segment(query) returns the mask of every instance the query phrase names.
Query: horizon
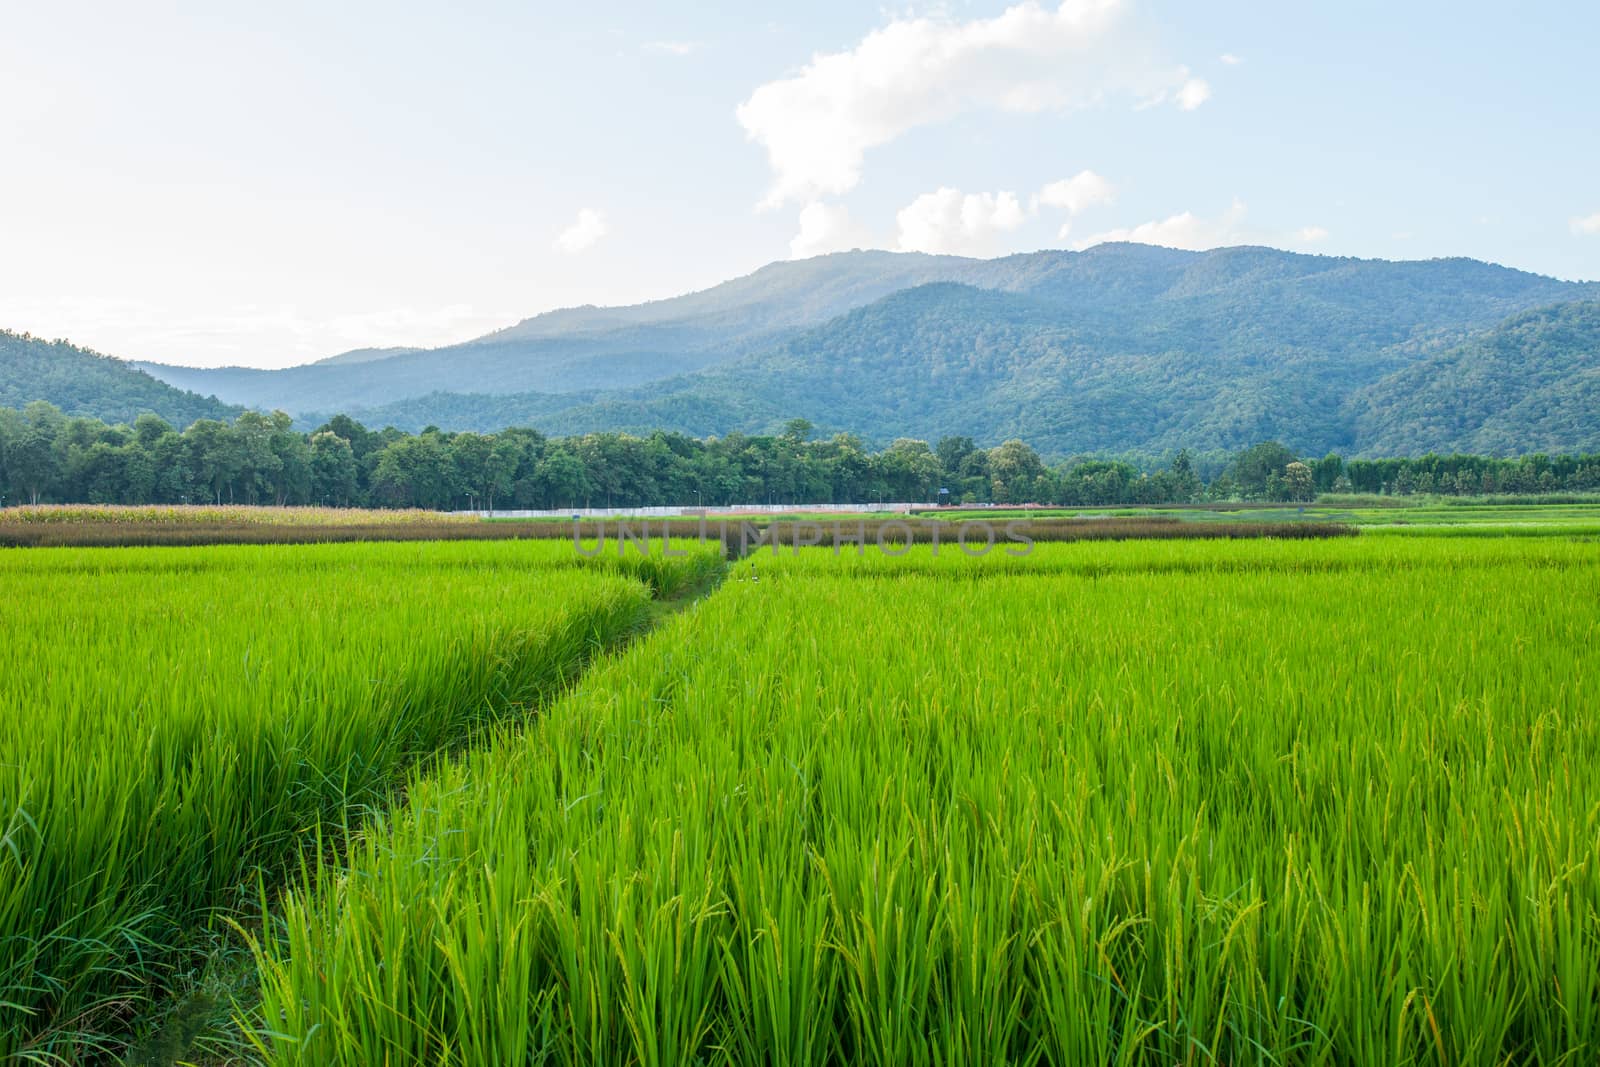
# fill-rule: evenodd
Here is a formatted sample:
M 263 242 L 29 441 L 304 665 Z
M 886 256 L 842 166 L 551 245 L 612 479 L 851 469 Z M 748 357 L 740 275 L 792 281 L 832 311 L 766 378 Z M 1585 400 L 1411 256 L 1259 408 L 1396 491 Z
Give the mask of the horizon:
M 980 262 L 1050 254 L 1081 255 L 1120 245 L 1164 249 L 1198 255 L 1242 249 L 1262 249 L 1291 255 L 1362 262 L 1417 263 L 1448 261 L 1472 262 L 1574 284 L 1600 283 L 1600 277 L 1586 278 L 1549 275 L 1467 255 L 1444 255 L 1421 258 L 1390 259 L 1382 257 L 1300 251 L 1267 245 L 1245 243 L 1193 249 L 1128 240 L 1102 242 L 1086 248 L 1042 248 L 989 256 L 971 256 L 892 249 L 858 248 L 835 250 L 797 259 L 774 260 L 705 287 L 625 304 L 572 304 L 546 309 L 468 336 L 429 345 L 409 345 L 402 342 L 368 345 L 309 358 L 302 362 L 270 367 L 241 364 L 201 364 L 135 359 L 86 345 L 71 337 L 34 336 L 54 343 L 59 342 L 132 364 L 160 365 L 193 369 L 263 371 L 288 370 L 305 367 L 358 352 L 393 350 L 395 355 L 428 352 L 476 342 L 540 317 L 578 310 L 617 310 L 660 303 L 713 290 L 723 285 L 752 276 L 771 267 L 863 253 L 940 256 Z M 32 331 L 18 330 L 0 322 L 0 330 L 26 335 Z M 923 285 L 967 283 L 930 282 Z
M 781 9 L 740 6 L 666 12 L 639 5 L 603 14 L 534 12 L 495 3 L 474 20 L 369 5 L 156 15 L 93 1 L 18 12 L 0 51 L 0 128 L 22 162 L 0 177 L 0 233 L 19 254 L 0 264 L 0 326 L 134 360 L 190 367 L 287 368 L 361 348 L 444 347 L 563 307 L 620 307 L 706 289 L 771 263 L 852 247 L 996 257 L 1125 239 L 1192 250 L 1240 245 L 1398 261 L 1465 257 L 1568 281 L 1600 279 L 1599 149 L 1587 138 L 1588 42 L 1600 35 L 1600 10 L 1563 10 L 1560 35 L 1485 3 L 1390 10 L 1373 2 L 1269 17 L 1239 2 L 1196 12 L 1169 0 L 959 3 L 916 12 L 825 2 L 796 23 Z

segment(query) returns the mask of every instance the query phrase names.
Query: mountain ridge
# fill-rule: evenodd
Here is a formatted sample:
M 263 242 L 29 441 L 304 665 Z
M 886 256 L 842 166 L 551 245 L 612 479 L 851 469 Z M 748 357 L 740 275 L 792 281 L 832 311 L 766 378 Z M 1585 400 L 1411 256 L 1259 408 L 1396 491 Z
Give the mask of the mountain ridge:
M 144 363 L 141 368 L 175 386 L 241 404 L 300 413 L 332 407 L 371 407 L 437 392 L 508 394 L 627 389 L 727 364 L 779 346 L 800 332 L 900 290 L 935 281 L 953 281 L 989 289 L 1029 293 L 1075 307 L 1081 314 L 1126 315 L 1143 306 L 1207 297 L 1217 301 L 1245 288 L 1295 290 L 1282 296 L 1302 303 L 1364 293 L 1370 303 L 1387 290 L 1430 306 L 1430 315 L 1454 321 L 1450 307 L 1437 307 L 1438 292 L 1475 288 L 1480 299 L 1494 287 L 1544 290 L 1537 298 L 1524 295 L 1468 319 L 1483 327 L 1509 313 L 1571 297 L 1574 284 L 1467 259 L 1396 262 L 1290 253 L 1253 245 L 1194 252 L 1116 242 L 1079 252 L 1044 251 L 987 259 L 864 250 L 776 263 L 707 289 L 630 307 L 558 309 L 460 344 L 412 351 L 358 363 L 341 356 L 273 372 L 239 368 L 199 369 Z M 1385 275 L 1377 295 L 1367 275 Z
M 1600 283 L 1569 282 L 1466 258 L 1390 261 L 1236 246 L 1200 252 L 1115 242 L 1079 252 L 1047 250 L 988 259 L 861 250 L 774 264 L 707 289 L 630 307 L 557 309 L 461 344 L 434 349 L 358 350 L 286 370 L 206 369 L 137 364 L 170 385 L 231 403 L 292 412 L 302 424 L 339 412 L 404 428 L 493 429 L 516 421 L 554 432 L 669 429 L 701 436 L 768 430 L 794 416 L 876 440 L 956 434 L 991 442 L 1018 436 L 1052 453 L 1230 448 L 1277 437 L 1302 450 L 1362 453 L 1375 443 L 1422 450 L 1466 433 L 1429 421 L 1426 434 L 1406 434 L 1393 415 L 1432 373 L 1471 388 L 1457 349 L 1504 326 L 1510 345 L 1559 328 L 1547 321 L 1517 330 L 1508 321 L 1533 309 L 1600 300 Z M 1519 437 L 1513 417 L 1490 412 L 1501 425 L 1482 440 L 1501 450 L 1544 446 L 1555 434 L 1588 436 L 1582 411 L 1545 417 L 1537 432 Z M 1559 343 L 1540 341 L 1575 382 L 1588 372 L 1588 318 L 1581 315 Z M 1549 408 L 1561 383 L 1544 380 L 1524 402 Z M 1383 384 L 1411 369 L 1403 387 Z

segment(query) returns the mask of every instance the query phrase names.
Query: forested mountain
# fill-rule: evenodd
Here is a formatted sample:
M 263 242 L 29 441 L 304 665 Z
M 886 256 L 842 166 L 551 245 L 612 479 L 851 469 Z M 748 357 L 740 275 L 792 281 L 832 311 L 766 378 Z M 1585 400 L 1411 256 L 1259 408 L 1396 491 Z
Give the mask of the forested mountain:
M 1600 447 L 1600 302 L 1566 304 L 1515 316 L 1494 329 L 1412 365 L 1357 393 L 1350 402 L 1351 425 L 1368 454 L 1406 455 L 1427 451 L 1500 454 Z
M 989 260 L 859 251 L 777 264 L 705 291 L 634 307 L 569 309 L 535 317 L 471 343 L 441 349 L 354 353 L 289 371 L 150 369 L 173 384 L 255 406 L 288 410 L 305 423 L 345 410 L 378 424 L 488 430 L 520 422 L 559 432 L 670 429 L 698 435 L 766 431 L 792 415 L 880 440 L 961 432 L 991 443 L 1018 435 L 1054 452 L 1232 448 L 1273 436 L 1301 448 L 1370 451 L 1364 436 L 1384 424 L 1382 392 L 1353 397 L 1522 311 L 1600 296 L 1600 285 L 1569 283 L 1466 259 L 1400 262 L 1302 255 L 1251 246 L 1200 253 L 1112 243 L 1081 252 L 1048 251 Z M 1517 449 L 1514 432 L 1496 447 Z
M 740 363 L 641 388 L 593 395 L 436 396 L 357 413 L 369 422 L 416 430 L 430 423 L 482 430 L 522 423 L 560 434 L 612 429 L 644 434 L 658 428 L 696 435 L 768 432 L 791 416 L 806 417 L 825 430 L 859 431 L 875 441 L 964 433 L 988 444 L 1019 437 L 1056 456 L 1096 451 L 1157 454 L 1184 448 L 1230 450 L 1275 437 L 1308 454 L 1397 455 L 1457 449 L 1498 454 L 1600 447 L 1600 409 L 1592 392 L 1600 378 L 1600 334 L 1593 302 L 1520 315 L 1480 336 L 1461 323 L 1420 336 L 1392 309 L 1322 304 L 1321 332 L 1249 293 L 1228 304 L 1175 300 L 1152 303 L 1138 321 L 1087 315 L 1042 298 L 939 282 L 894 294 Z
M 303 427 L 345 411 L 371 424 L 487 431 L 521 423 L 556 433 L 670 430 L 699 436 L 770 431 L 793 416 L 877 442 L 958 434 L 989 444 L 1020 437 L 1050 454 L 1234 449 L 1273 437 L 1306 454 L 1337 450 L 1352 456 L 1458 447 L 1503 453 L 1595 447 L 1591 377 L 1596 364 L 1592 317 L 1576 305 L 1600 300 L 1600 283 L 1570 283 L 1467 259 L 1402 262 L 1304 255 L 1253 246 L 1192 252 L 1132 244 L 1107 244 L 1081 252 L 1046 251 L 991 260 L 860 251 L 776 264 L 708 290 L 633 307 L 568 309 L 541 315 L 473 342 L 437 349 L 362 350 L 282 371 L 150 367 L 163 381 L 228 401 L 290 412 Z M 1527 312 L 1561 305 L 1574 307 L 1524 320 Z M 1459 406 L 1448 399 L 1455 390 L 1477 391 Z
M 1274 437 L 1308 453 L 1409 454 L 1448 448 L 1499 453 L 1588 447 L 1600 432 L 1600 406 L 1591 403 L 1600 350 L 1592 303 L 1514 321 L 1482 342 L 1496 354 L 1494 386 L 1482 389 L 1483 357 L 1473 343 L 1426 354 L 1467 334 L 1482 313 L 1499 312 L 1503 298 L 1476 289 L 1419 323 L 1415 304 L 1378 291 L 1339 289 L 1337 300 L 1284 292 L 1286 285 L 1246 286 L 1150 302 L 1138 316 L 1089 314 L 1053 301 L 945 283 L 897 293 L 737 365 L 615 396 L 536 421 L 554 432 L 659 426 L 704 433 L 733 409 L 746 417 L 721 428 L 754 432 L 795 414 L 829 429 L 859 430 L 881 439 L 963 433 L 989 443 L 1017 436 L 1053 454 L 1229 449 Z M 1477 389 L 1446 435 L 1429 423 L 1408 429 L 1420 383 L 1444 378 L 1427 396 L 1446 409 L 1453 389 Z
M 34 401 L 46 400 L 68 415 L 92 416 L 115 422 L 131 422 L 140 414 L 150 413 L 181 426 L 202 418 L 229 419 L 241 410 L 212 398 L 176 389 L 120 360 L 60 341 L 49 341 L 0 329 L 0 407 L 21 408 Z

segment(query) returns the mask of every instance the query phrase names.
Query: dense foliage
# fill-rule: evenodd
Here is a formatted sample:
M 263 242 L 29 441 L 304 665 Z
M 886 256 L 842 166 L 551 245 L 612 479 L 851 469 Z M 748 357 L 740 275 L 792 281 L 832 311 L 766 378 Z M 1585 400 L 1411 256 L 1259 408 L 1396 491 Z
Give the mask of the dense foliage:
M 115 422 L 129 422 L 143 413 L 153 413 L 182 427 L 201 418 L 232 418 L 239 408 L 174 388 L 125 362 L 60 341 L 49 341 L 0 329 L 0 407 L 18 408 L 37 400 L 46 400 L 71 415 L 93 416 Z
M 1561 305 L 1516 316 L 1498 328 L 1408 367 L 1359 394 L 1352 402 L 1356 431 L 1367 452 L 1375 454 L 1414 454 L 1429 448 L 1498 454 L 1521 451 L 1575 449 L 1600 450 L 1600 302 Z
M 287 415 L 246 412 L 230 423 L 202 419 L 181 432 L 153 415 L 141 415 L 130 427 L 66 416 L 48 404 L 34 403 L 20 412 L 0 407 L 0 504 L 262 504 L 455 510 L 478 509 L 922 502 L 973 502 L 1087 505 L 1186 503 L 1209 500 L 1307 501 L 1325 492 L 1454 494 L 1582 492 L 1600 489 L 1600 455 L 1535 455 L 1513 460 L 1463 455 L 1377 460 L 1305 459 L 1278 442 L 1260 443 L 1233 456 L 1182 452 L 1147 462 L 1086 457 L 1049 466 L 1020 439 L 981 449 L 969 437 L 947 436 L 934 445 L 907 437 L 875 452 L 850 433 L 815 440 L 806 420 L 791 420 L 782 434 L 699 439 L 676 433 L 600 433 L 553 439 L 525 427 L 491 433 L 374 431 L 343 415 L 308 433 L 297 432 Z

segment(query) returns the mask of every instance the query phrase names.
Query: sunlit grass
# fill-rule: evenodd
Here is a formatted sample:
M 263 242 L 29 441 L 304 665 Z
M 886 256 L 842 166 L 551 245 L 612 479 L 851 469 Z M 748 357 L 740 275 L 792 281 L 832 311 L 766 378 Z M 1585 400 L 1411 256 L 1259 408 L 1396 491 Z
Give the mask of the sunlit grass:
M 4 597 L 0 657 L 0 1060 L 14 1054 L 68 1057 L 103 1040 L 162 980 L 172 947 L 213 908 L 234 902 L 256 873 L 279 878 L 299 851 L 388 800 L 405 767 L 446 752 L 465 736 L 548 700 L 592 658 L 636 630 L 647 616 L 651 587 L 668 592 L 715 560 L 583 560 L 562 543 L 466 543 L 176 549 L 26 550 L 0 553 Z
M 1600 753 L 1600 556 L 1577 542 L 1358 541 L 1047 545 L 1023 560 L 836 558 L 817 550 L 741 564 L 720 592 L 591 674 L 527 731 L 413 781 L 406 807 L 361 836 L 343 863 L 311 870 L 260 944 L 264 1007 L 255 1024 L 264 1055 L 281 1063 L 1466 1064 L 1592 1062 L 1600 1045 L 1600 781 L 1590 772 Z

